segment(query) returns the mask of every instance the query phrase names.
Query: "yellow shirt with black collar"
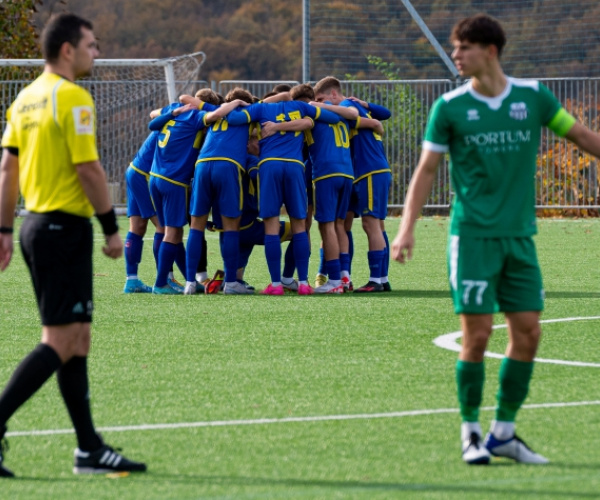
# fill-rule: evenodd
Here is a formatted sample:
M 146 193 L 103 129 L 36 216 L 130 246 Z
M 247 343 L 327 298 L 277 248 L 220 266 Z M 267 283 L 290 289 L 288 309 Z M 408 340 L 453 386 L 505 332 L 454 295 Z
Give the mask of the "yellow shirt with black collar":
M 93 215 L 94 210 L 81 185 L 74 165 L 95 161 L 99 159 L 96 143 L 95 108 L 91 95 L 83 88 L 53 73 L 45 72 L 21 91 L 7 112 L 7 125 L 2 138 L 2 147 L 18 148 L 20 189 L 25 201 L 25 208 L 29 211 L 41 213 L 59 211 L 88 218 Z

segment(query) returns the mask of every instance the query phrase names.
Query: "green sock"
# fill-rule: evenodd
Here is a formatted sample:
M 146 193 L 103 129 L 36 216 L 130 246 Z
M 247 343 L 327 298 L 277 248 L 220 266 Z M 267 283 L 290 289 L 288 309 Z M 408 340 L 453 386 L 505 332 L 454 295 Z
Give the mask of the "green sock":
M 499 374 L 499 389 L 497 395 L 498 405 L 496 411 L 496 421 L 514 422 L 516 417 L 517 412 L 523 403 L 527 395 L 533 370 L 534 362 L 525 362 L 516 360 L 509 358 L 504 358 L 501 364 Z
M 461 417 L 463 422 L 477 422 L 479 415 L 479 408 L 481 404 L 485 377 L 484 362 L 476 363 L 458 360 L 456 364 L 456 378 Z

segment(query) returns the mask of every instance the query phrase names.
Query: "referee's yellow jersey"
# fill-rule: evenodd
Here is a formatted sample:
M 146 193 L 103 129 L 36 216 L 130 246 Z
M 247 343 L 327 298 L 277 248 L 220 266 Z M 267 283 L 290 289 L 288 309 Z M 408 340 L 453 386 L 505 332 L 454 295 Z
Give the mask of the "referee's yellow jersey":
M 7 125 L 2 138 L 2 147 L 18 148 L 19 154 L 19 184 L 27 210 L 40 213 L 59 211 L 90 218 L 95 212 L 80 184 L 75 168 L 76 164 L 98 160 L 95 127 L 95 109 L 92 97 L 85 89 L 53 73 L 45 72 L 21 91 L 7 112 Z

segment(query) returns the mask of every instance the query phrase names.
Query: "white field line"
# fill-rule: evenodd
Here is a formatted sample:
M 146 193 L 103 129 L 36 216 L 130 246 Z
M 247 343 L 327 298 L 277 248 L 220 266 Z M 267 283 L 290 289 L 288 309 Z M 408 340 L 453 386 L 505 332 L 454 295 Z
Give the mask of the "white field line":
M 462 337 L 462 331 L 458 331 L 442 335 L 434 339 L 433 342 L 437 346 L 451 351 L 460 352 L 462 346 L 458 343 L 458 339 Z M 596 363 L 579 361 L 571 361 L 555 359 L 535 358 L 535 362 L 542 363 L 557 364 L 562 365 L 584 367 L 600 367 L 600 363 Z M 542 324 L 596 320 L 600 319 L 600 316 L 591 316 L 589 317 L 575 317 L 540 320 L 541 325 Z M 491 358 L 504 359 L 504 354 L 485 351 L 485 356 Z M 492 327 L 494 329 L 507 329 L 507 324 L 499 324 Z
M 382 419 L 387 418 L 400 418 L 416 416 L 423 416 L 440 414 L 459 413 L 459 408 L 441 408 L 384 413 L 335 415 L 299 417 L 252 419 L 244 420 L 233 420 L 152 424 L 147 424 L 124 426 L 101 427 L 97 430 L 104 432 L 119 432 L 174 429 L 233 426 L 313 422 Z M 523 405 L 521 409 L 540 409 L 574 407 L 600 405 L 600 401 L 580 401 L 578 402 L 548 403 L 530 404 Z M 34 436 L 66 434 L 74 433 L 72 429 L 50 429 L 48 430 L 15 431 L 7 432 L 6 437 L 25 436 Z M 483 411 L 493 411 L 496 407 L 491 406 L 479 408 Z

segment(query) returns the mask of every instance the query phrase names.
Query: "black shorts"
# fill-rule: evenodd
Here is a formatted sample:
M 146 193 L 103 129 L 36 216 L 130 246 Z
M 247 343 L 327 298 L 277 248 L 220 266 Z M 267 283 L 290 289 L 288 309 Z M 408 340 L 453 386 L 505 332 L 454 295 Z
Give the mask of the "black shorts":
M 91 322 L 93 309 L 92 292 L 92 272 L 93 230 L 89 219 L 61 212 L 29 213 L 20 229 L 20 246 L 31 275 L 40 313 L 42 325 L 49 326 L 67 324 L 78 322 Z

